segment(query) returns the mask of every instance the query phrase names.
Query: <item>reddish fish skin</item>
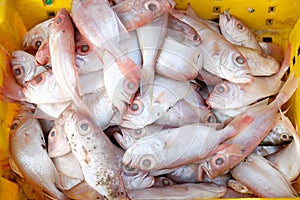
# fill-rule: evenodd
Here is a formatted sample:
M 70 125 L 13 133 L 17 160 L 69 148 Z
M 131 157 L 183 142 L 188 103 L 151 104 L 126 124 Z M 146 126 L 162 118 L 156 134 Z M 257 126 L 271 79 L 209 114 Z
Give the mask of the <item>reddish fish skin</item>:
M 57 14 L 54 20 L 54 27 L 50 30 L 49 46 L 51 58 L 52 70 L 54 76 L 61 92 L 67 96 L 71 94 L 76 110 L 92 118 L 94 118 L 91 112 L 84 103 L 81 98 L 79 92 L 79 86 L 80 88 L 78 73 L 76 65 L 75 52 L 74 30 L 72 22 L 68 11 L 63 7 Z
M 51 59 L 49 45 L 49 37 L 47 37 L 43 42 L 36 53 L 35 58 L 35 60 L 36 64 L 41 65 L 45 65 L 50 63 Z
M 130 31 L 142 26 L 153 21 L 158 18 L 167 13 L 171 11 L 174 4 L 173 0 L 164 0 L 160 1 L 154 0 L 142 0 L 138 1 L 134 0 L 126 0 L 122 2 L 121 2 L 112 8 L 116 13 L 128 31 Z
M 127 34 L 127 31 L 116 15 L 116 14 L 105 0 L 98 1 L 94 0 L 87 0 L 83 1 L 75 0 L 72 3 L 72 8 L 71 12 L 73 20 L 80 33 L 94 46 L 101 49 L 105 49 L 112 55 L 120 70 L 124 76 L 125 81 L 123 81 L 123 90 L 119 96 L 124 96 L 124 101 L 130 103 L 134 94 L 138 90 L 141 77 L 141 68 L 137 66 L 135 62 L 122 52 L 119 47 L 118 40 L 120 34 Z
M 239 163 L 253 151 L 270 131 L 276 122 L 278 117 L 277 113 L 280 108 L 292 95 L 298 86 L 298 78 L 294 77 L 294 74 L 291 74 L 289 78 L 286 82 L 273 102 L 267 106 L 257 107 L 250 109 L 235 118 L 234 120 L 238 120 L 244 113 L 254 118 L 254 121 L 242 130 L 239 134 L 232 138 L 224 142 L 225 148 L 223 147 L 213 155 L 207 158 L 201 165 L 207 173 L 211 179 L 223 174 Z

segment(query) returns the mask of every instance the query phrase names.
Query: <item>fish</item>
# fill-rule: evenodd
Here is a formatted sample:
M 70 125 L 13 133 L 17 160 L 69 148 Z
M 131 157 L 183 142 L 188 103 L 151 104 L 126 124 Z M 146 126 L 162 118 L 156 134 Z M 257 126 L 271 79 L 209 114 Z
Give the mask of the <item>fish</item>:
M 49 43 L 49 35 L 42 43 L 37 51 L 35 55 L 35 64 L 37 65 L 46 66 L 44 65 L 51 66 L 51 57 Z
M 11 55 L 13 57 L 11 61 L 12 69 L 14 75 L 16 79 L 17 83 L 24 87 L 25 83 L 25 82 L 30 81 L 33 77 L 42 72 L 46 70 L 46 68 L 42 66 L 36 66 L 35 63 L 35 57 L 32 55 L 26 52 L 21 50 L 16 50 L 18 51 L 13 51 Z
M 128 128 L 135 128 L 133 129 L 141 128 L 147 125 L 152 123 L 161 117 L 170 107 L 174 106 L 177 101 L 181 99 L 189 93 L 193 91 L 193 89 L 189 82 L 181 82 L 162 77 L 163 76 L 156 75 L 154 80 L 153 87 L 153 92 L 149 92 L 143 96 L 139 95 L 136 96 L 131 104 L 127 108 L 124 113 L 122 117 L 122 121 L 120 122 L 120 126 Z
M 271 130 L 270 132 L 264 139 L 260 144 L 261 145 L 284 145 L 288 144 L 292 142 L 294 137 L 292 136 L 295 134 L 292 134 L 293 128 L 292 130 L 290 125 L 289 125 L 290 127 L 288 127 L 286 122 L 284 121 L 287 120 L 285 116 L 283 114 L 283 116 L 279 118 L 275 125 Z
M 286 146 L 286 147 L 275 153 L 267 156 L 266 158 L 279 170 L 284 174 L 289 181 L 294 181 L 298 176 L 300 172 L 300 162 L 298 154 L 299 154 L 300 150 L 300 139 L 297 131 L 293 125 L 289 118 L 284 115 L 282 115 L 282 122 L 289 133 L 291 133 L 293 138 L 292 142 Z
M 259 100 L 267 97 L 273 95 L 277 94 L 282 84 L 281 80 L 285 73 L 289 67 L 290 49 L 288 49 L 286 53 L 285 59 L 281 66 L 279 71 L 275 74 L 271 76 L 263 77 L 253 77 L 253 82 L 250 84 L 238 84 L 226 81 L 215 86 L 213 90 L 210 92 L 209 96 L 206 100 L 207 104 L 216 109 L 233 109 L 240 108 L 253 103 Z
M 179 167 L 172 172 L 166 174 L 166 176 L 177 183 L 195 183 L 199 182 L 198 177 L 198 172 L 199 164 L 188 164 L 190 165 L 185 165 L 181 167 Z
M 224 11 L 224 13 L 219 15 L 219 23 L 221 32 L 224 37 L 233 44 L 247 47 L 259 50 L 259 51 L 263 52 L 263 50 L 256 39 L 254 34 L 251 31 L 242 21 L 231 15 L 228 11 Z
M 277 169 L 266 159 L 253 153 L 249 155 L 246 159 L 231 170 L 231 173 L 234 178 L 248 188 L 255 194 L 259 197 L 265 198 L 269 198 L 290 197 L 297 197 L 299 196 L 292 186 L 290 181 Z
M 247 47 L 241 46 L 236 46 L 237 48 L 242 54 L 245 57 L 250 68 L 251 74 L 254 76 L 270 76 L 278 72 L 280 68 L 280 64 L 279 63 L 276 59 L 269 55 L 261 51 Z
M 65 190 L 63 191 L 65 195 L 72 199 L 93 199 L 104 200 L 105 198 L 105 197 L 101 195 L 90 187 L 86 182 L 87 181 L 81 181 L 81 182 L 68 190 Z
M 31 49 L 38 50 L 41 45 L 45 39 L 49 36 L 50 32 L 50 28 L 52 25 L 54 21 L 54 18 L 52 18 L 39 23 L 29 30 L 24 36 L 22 44 L 25 49 Z
M 78 74 L 90 73 L 95 71 L 102 70 L 103 70 L 104 66 L 104 65 L 103 61 L 98 57 L 103 57 L 104 55 L 104 49 L 97 48 L 97 53 L 95 49 L 78 31 L 75 31 L 75 51 L 76 65 L 78 69 Z
M 141 76 L 141 68 L 132 59 L 122 52 L 122 51 L 119 47 L 118 42 L 121 34 L 124 38 L 128 36 L 128 32 L 120 21 L 116 14 L 107 2 L 104 0 L 100 1 L 90 0 L 83 1 L 75 0 L 72 4 L 71 10 L 72 18 L 81 35 L 95 47 L 104 49 L 111 55 L 114 65 L 106 64 L 107 66 L 104 70 L 105 85 L 109 88 L 107 91 L 113 91 L 109 95 L 115 106 L 123 113 L 124 103 L 131 103 L 133 97 L 139 87 Z M 97 20 L 99 19 L 107 19 L 105 20 Z M 109 82 L 105 81 L 109 79 Z
M 170 179 L 162 176 L 158 177 L 154 177 L 154 181 L 155 181 L 153 185 L 153 187 L 163 187 L 173 185 L 177 184 L 176 183 Z
M 202 55 L 199 50 L 200 49 L 190 45 L 184 44 L 177 40 L 172 38 L 167 35 L 167 36 L 160 52 L 157 62 L 155 66 L 155 72 L 161 75 L 171 79 L 179 81 L 183 81 L 192 80 L 196 78 L 200 69 L 201 69 L 203 64 L 202 59 Z
M 108 138 L 103 132 L 95 123 L 93 120 L 86 116 L 71 109 L 67 109 L 63 114 L 65 115 L 66 119 L 64 128 L 73 153 L 75 157 L 78 161 L 81 167 L 84 177 L 85 181 L 94 189 L 100 194 L 110 199 L 120 196 L 119 192 L 122 188 L 120 177 L 120 172 L 117 161 L 116 157 L 115 157 L 113 145 Z
M 236 120 L 247 115 L 255 119 L 243 129 L 235 136 L 229 139 L 223 143 L 224 146 L 219 148 L 219 150 L 216 150 L 215 154 L 207 157 L 206 160 L 201 163 L 201 166 L 212 179 L 227 172 L 239 163 L 252 152 L 269 132 L 275 124 L 278 118 L 280 117 L 278 111 L 283 104 L 287 102 L 298 87 L 298 78 L 293 75 L 295 74 L 290 74 L 288 79 L 280 90 L 275 99 L 271 103 L 266 106 L 255 107 L 247 110 L 236 117 L 231 123 Z M 261 126 L 262 123 L 265 126 Z
M 284 51 L 283 47 L 277 44 L 268 42 L 259 42 L 259 44 L 264 51 L 266 53 L 274 58 L 280 63 L 283 61 L 284 57 Z
M 223 196 L 226 192 L 226 188 L 223 186 L 219 186 L 215 184 L 205 183 L 191 184 L 193 183 L 187 183 L 185 184 L 181 184 L 173 185 L 162 187 L 153 187 L 140 190 L 129 191 L 128 194 L 130 199 L 137 200 L 145 199 L 145 196 L 150 197 L 152 198 L 150 199 L 186 199 L 209 198 L 219 198 Z
M 239 182 L 233 179 L 229 179 L 227 182 L 228 187 L 229 187 L 236 191 L 237 192 L 245 194 L 253 194 L 253 192 L 246 187 L 246 186 Z
M 252 121 L 252 117 L 245 116 L 238 121 L 228 124 L 225 128 L 218 130 L 213 126 L 202 125 L 198 123 L 181 126 L 178 128 L 165 129 L 158 133 L 157 134 L 142 138 L 137 141 L 129 148 L 125 152 L 122 160 L 123 164 L 128 165 L 131 167 L 147 171 L 154 170 L 158 170 L 166 168 L 168 169 L 178 167 L 195 162 L 199 162 L 212 152 L 217 149 L 219 145 L 227 139 L 232 137 L 237 134 L 239 129 L 242 129 L 241 123 L 245 126 Z
M 56 14 L 54 21 L 54 25 L 52 29 L 51 27 L 49 38 L 49 48 L 51 56 L 52 72 L 55 78 L 58 88 L 63 96 L 66 95 L 66 96 L 71 95 L 75 108 L 79 111 L 93 118 L 94 117 L 92 113 L 82 100 L 80 96 L 79 89 L 80 85 L 79 80 L 77 68 L 76 69 L 75 52 L 74 29 L 70 16 L 68 12 L 64 7 Z M 59 47 L 60 51 L 57 50 Z
M 281 146 L 277 145 L 278 146 L 257 146 L 253 152 L 253 153 L 257 153 L 255 154 L 265 157 L 271 154 L 275 153 L 279 151 L 283 148 L 285 147 Z
M 10 152 L 14 161 L 19 169 L 21 174 L 33 185 L 38 189 L 42 189 L 49 195 L 55 198 L 60 199 L 67 199 L 65 195 L 56 188 L 55 182 L 57 178 L 57 172 L 55 167 L 46 150 L 46 145 L 42 130 L 39 123 L 37 119 L 32 118 L 33 113 L 29 109 L 22 107 L 18 112 L 13 121 L 11 126 L 9 142 L 10 146 Z
M 220 77 L 228 80 L 235 83 L 248 83 L 252 82 L 252 77 L 250 74 L 250 69 L 246 60 L 236 47 L 229 42 L 220 35 L 211 29 L 205 24 L 199 21 L 196 21 L 193 19 L 181 14 L 173 14 L 176 18 L 186 23 L 195 29 L 200 37 L 202 42 L 199 46 L 199 49 L 202 55 L 203 61 L 203 68 L 212 73 Z
M 143 75 L 141 79 L 140 88 L 140 92 L 142 96 L 146 89 L 147 91 L 147 86 L 150 86 L 149 90 L 152 90 L 151 85 L 154 81 L 155 67 L 158 57 L 158 55 L 164 43 L 167 32 L 167 27 L 169 15 L 165 14 L 159 18 L 143 26 L 136 29 L 136 31 L 143 59 L 142 71 Z
M 128 31 L 134 30 L 145 25 L 150 23 L 154 21 L 158 18 L 171 11 L 171 9 L 175 6 L 175 2 L 172 0 L 164 0 L 160 1 L 154 0 L 147 0 L 137 1 L 129 0 L 125 0 L 112 7 L 113 10 L 117 15 L 120 20 L 124 26 Z

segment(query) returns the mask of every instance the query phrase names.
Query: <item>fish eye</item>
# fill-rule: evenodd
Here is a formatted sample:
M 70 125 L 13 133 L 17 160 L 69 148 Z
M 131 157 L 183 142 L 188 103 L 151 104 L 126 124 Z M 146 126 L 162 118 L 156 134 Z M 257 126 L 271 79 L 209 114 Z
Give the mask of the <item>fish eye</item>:
M 127 94 L 132 94 L 136 92 L 139 86 L 139 85 L 137 81 L 133 79 L 131 80 L 125 79 L 124 84 L 123 82 L 123 87 L 124 89 Z
M 88 52 L 89 50 L 89 46 L 88 45 L 85 45 L 81 46 L 81 51 L 84 52 Z
M 162 180 L 162 184 L 165 186 L 172 185 L 170 180 L 166 178 L 163 178 Z
M 14 120 L 10 128 L 11 130 L 15 130 L 18 129 L 21 124 L 21 121 L 19 119 L 15 119 L 17 120 Z
M 235 66 L 242 67 L 246 64 L 245 58 L 240 54 L 237 54 L 233 55 L 233 62 L 237 65 Z
M 49 138 L 54 138 L 56 135 L 56 130 L 51 130 L 51 132 L 49 134 Z
M 38 41 L 35 42 L 35 46 L 37 50 L 40 46 L 41 46 L 42 42 L 38 40 Z
M 146 3 L 145 6 L 146 9 L 151 11 L 154 12 L 158 10 L 159 8 L 159 2 L 155 1 L 150 1 Z
M 151 155 L 144 155 L 140 160 L 140 168 L 143 170 L 150 170 L 154 168 L 157 163 L 156 159 Z
M 79 123 L 79 131 L 78 131 L 80 135 L 86 135 L 91 132 L 90 128 L 91 129 L 90 123 L 87 121 L 85 120 Z
M 237 23 L 236 26 L 239 30 L 243 30 L 244 28 L 244 27 L 241 23 Z
M 57 25 L 58 24 L 62 22 L 62 18 L 60 17 L 59 16 L 56 20 Z
M 142 101 L 136 99 L 136 101 L 135 99 L 129 107 L 130 113 L 134 115 L 138 115 L 143 111 L 144 107 L 143 103 L 142 102 Z
M 226 166 L 226 159 L 225 155 L 221 155 L 223 154 L 219 155 L 217 154 L 213 157 L 212 162 L 213 166 L 220 167 L 224 166 L 225 164 Z
M 35 83 L 37 83 L 37 84 L 42 82 L 42 81 L 44 78 L 42 74 L 37 75 L 34 79 Z
M 216 159 L 215 162 L 216 165 L 222 165 L 224 162 L 223 158 L 220 157 Z
M 280 136 L 280 139 L 283 141 L 290 141 L 291 137 L 290 138 L 289 134 L 284 132 L 284 134 L 283 132 Z
M 215 86 L 215 91 L 219 94 L 226 94 L 228 90 L 227 86 L 224 84 L 219 84 Z
M 17 78 L 21 76 L 22 76 L 22 75 L 25 70 L 24 66 L 20 65 L 16 65 L 13 67 L 13 71 L 16 77 Z

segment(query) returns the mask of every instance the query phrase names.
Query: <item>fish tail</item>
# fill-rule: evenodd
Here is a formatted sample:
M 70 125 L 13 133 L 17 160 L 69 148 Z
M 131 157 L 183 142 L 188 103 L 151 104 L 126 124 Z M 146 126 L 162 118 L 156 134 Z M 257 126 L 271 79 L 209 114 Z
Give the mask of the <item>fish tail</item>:
M 298 87 L 299 79 L 297 76 L 296 78 L 294 73 L 291 73 L 286 81 L 280 90 L 274 102 L 272 102 L 278 105 L 278 109 L 285 103 L 289 100 L 294 93 Z

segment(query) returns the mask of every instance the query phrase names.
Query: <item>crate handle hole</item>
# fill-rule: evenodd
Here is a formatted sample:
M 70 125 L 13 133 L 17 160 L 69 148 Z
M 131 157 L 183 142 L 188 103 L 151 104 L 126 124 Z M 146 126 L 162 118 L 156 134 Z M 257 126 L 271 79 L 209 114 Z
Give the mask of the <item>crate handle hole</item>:
M 268 13 L 272 13 L 276 11 L 276 6 L 270 6 L 268 9 Z
M 250 7 L 248 7 L 248 12 L 251 13 L 255 12 L 255 9 Z
M 47 12 L 48 17 L 51 17 L 49 18 L 54 17 L 55 17 L 55 12 L 53 11 L 49 11 L 51 12 Z
M 299 56 L 300 54 L 300 47 L 299 45 L 297 52 L 297 56 Z
M 215 6 L 214 8 L 213 6 L 213 13 L 220 13 L 220 9 L 221 10 L 219 6 Z
M 272 43 L 272 37 L 263 37 L 262 40 L 263 42 Z
M 295 65 L 296 61 L 295 55 L 292 60 L 293 67 Z
M 266 25 L 272 25 L 273 23 L 273 19 L 266 19 Z

